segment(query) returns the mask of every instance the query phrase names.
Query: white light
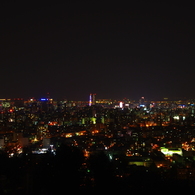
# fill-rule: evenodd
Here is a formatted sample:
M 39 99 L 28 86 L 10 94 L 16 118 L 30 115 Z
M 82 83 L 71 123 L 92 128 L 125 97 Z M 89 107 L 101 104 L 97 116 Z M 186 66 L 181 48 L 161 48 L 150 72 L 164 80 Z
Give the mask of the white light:
M 109 155 L 109 159 L 112 160 L 112 157 L 110 153 Z
M 119 105 L 120 108 L 123 108 L 123 102 L 120 102 Z
M 175 120 L 179 120 L 179 116 L 175 116 L 173 117 Z

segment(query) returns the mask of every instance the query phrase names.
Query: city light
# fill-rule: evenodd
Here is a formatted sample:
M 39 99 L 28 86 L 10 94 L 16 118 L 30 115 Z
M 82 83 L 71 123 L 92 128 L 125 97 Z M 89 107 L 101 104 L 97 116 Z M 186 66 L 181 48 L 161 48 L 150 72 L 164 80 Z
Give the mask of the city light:
M 178 154 L 182 156 L 183 154 L 182 149 L 180 148 L 169 148 L 161 147 L 161 152 L 167 156 L 173 156 L 173 154 Z
M 168 104 L 168 99 L 164 103 L 156 101 L 146 101 L 144 97 L 136 101 L 120 100 L 105 100 L 103 99 L 95 101 L 95 95 L 90 93 L 90 101 L 58 101 L 45 98 L 37 99 L 29 99 L 23 102 L 8 102 L 7 106 L 1 106 L 0 123 L 1 127 L 0 146 L 0 150 L 5 150 L 9 159 L 16 158 L 25 158 L 29 159 L 38 155 L 29 166 L 41 166 L 38 159 L 42 158 L 48 154 L 48 159 L 58 157 L 58 150 L 62 144 L 66 144 L 66 149 L 71 153 L 77 149 L 81 151 L 84 161 L 81 168 L 83 176 L 83 186 L 87 185 L 87 177 L 91 182 L 96 183 L 94 176 L 94 170 L 90 167 L 93 160 L 102 163 L 100 161 L 112 163 L 113 176 L 121 181 L 130 175 L 133 167 L 136 169 L 148 169 L 144 171 L 149 173 L 152 169 L 160 172 L 166 178 L 165 172 L 180 163 L 186 168 L 193 168 L 190 164 L 186 162 L 186 155 L 191 155 L 195 150 L 194 128 L 195 124 L 194 111 L 191 104 L 178 102 Z M 51 161 L 45 164 L 52 170 L 53 170 Z M 70 160 L 73 158 L 69 153 Z M 176 175 L 177 179 L 182 176 Z M 43 102 L 50 100 L 47 104 Z M 98 159 L 100 154 L 102 160 Z M 185 104 L 186 106 L 180 106 Z
M 100 195 L 119 194 L 177 194 L 193 192 L 195 187 L 195 91 L 193 87 L 195 75 L 195 9 L 192 1 L 84 1 L 80 0 L 76 1 L 16 1 L 2 0 L 0 6 L 0 48 L 1 80 L 0 103 L 0 195 L 49 195 L 72 194 L 79 195 L 96 194 Z
M 45 98 L 42 98 L 39 100 L 43 101 L 47 101 L 49 99 Z
M 123 108 L 123 102 L 120 102 L 119 105 L 120 108 Z
M 92 94 L 90 94 L 89 99 L 89 106 L 93 105 L 92 104 Z

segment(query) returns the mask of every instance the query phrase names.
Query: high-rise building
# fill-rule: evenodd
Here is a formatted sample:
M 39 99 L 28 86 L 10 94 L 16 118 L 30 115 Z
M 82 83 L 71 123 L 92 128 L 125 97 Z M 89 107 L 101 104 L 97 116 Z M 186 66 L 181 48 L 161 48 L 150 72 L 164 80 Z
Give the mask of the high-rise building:
M 96 94 L 92 94 L 92 92 L 89 96 L 89 106 L 94 105 L 95 105 L 95 98 Z
M 142 106 L 146 105 L 145 104 L 145 98 L 143 97 L 141 97 L 139 101 L 139 105 Z

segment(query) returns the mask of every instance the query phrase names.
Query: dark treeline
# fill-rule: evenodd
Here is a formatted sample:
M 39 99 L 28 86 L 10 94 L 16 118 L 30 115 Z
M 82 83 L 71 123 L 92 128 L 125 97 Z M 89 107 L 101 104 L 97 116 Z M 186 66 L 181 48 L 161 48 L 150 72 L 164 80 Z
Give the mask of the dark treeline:
M 81 178 L 79 174 L 79 170 L 83 162 L 84 158 L 82 152 L 78 148 L 74 147 L 70 147 L 63 144 L 58 149 L 55 156 L 50 153 L 38 155 L 30 153 L 29 154 L 26 150 L 20 157 L 8 158 L 5 152 L 1 152 L 0 157 L 0 168 L 1 166 L 0 175 L 1 180 L 0 185 L 0 194 L 53 194 L 60 193 L 71 190 L 74 191 L 78 190 L 81 182 L 80 181 Z
M 116 166 L 107 156 L 104 152 L 99 152 L 91 155 L 88 160 L 84 159 L 83 153 L 76 147 L 72 147 L 62 144 L 57 150 L 55 156 L 50 153 L 42 155 L 35 155 L 26 151 L 19 157 L 11 158 L 7 157 L 6 153 L 1 152 L 0 157 L 0 194 L 6 195 L 23 194 L 32 195 L 30 194 L 51 195 L 56 194 L 77 193 L 77 192 L 84 193 L 113 193 L 119 189 L 121 193 L 132 192 L 130 193 L 139 192 L 137 193 L 146 192 L 156 193 L 163 192 L 178 192 L 181 190 L 191 191 L 195 183 L 188 180 L 184 181 L 185 180 L 180 181 L 175 178 L 175 171 L 174 167 L 167 173 L 169 176 L 164 178 L 154 165 L 147 170 L 143 167 L 133 166 L 128 166 L 128 172 L 129 174 L 122 178 L 116 178 Z M 83 163 L 88 163 L 88 169 L 86 172 L 82 169 Z M 119 169 L 123 170 L 127 169 L 126 163 L 124 162 Z

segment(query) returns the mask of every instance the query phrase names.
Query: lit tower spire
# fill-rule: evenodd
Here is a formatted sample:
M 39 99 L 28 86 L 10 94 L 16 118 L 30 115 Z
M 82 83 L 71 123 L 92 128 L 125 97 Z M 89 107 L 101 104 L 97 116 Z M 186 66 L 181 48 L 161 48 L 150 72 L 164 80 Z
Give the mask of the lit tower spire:
M 90 93 L 89 98 L 89 106 L 94 105 L 95 105 L 95 98 L 96 94 L 94 94 Z
M 89 106 L 93 105 L 92 104 L 92 94 L 90 94 L 89 97 Z

